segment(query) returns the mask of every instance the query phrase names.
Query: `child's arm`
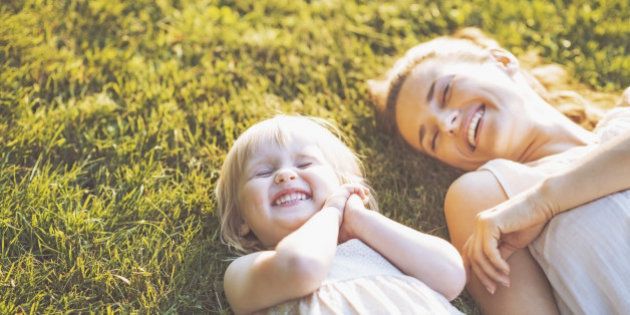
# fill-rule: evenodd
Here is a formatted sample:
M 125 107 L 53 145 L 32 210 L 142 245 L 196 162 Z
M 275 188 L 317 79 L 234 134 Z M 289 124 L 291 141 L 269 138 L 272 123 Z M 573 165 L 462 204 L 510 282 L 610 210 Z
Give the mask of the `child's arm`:
M 251 313 L 296 298 L 304 296 L 318 289 L 321 283 L 326 277 L 336 250 L 339 229 L 343 215 L 343 210 L 349 195 L 359 188 L 345 184 L 339 191 L 328 198 L 322 209 L 316 213 L 299 228 L 288 235 L 277 244 L 274 250 L 262 251 L 240 257 L 229 265 L 224 276 L 224 287 L 227 298 L 233 311 L 238 314 L 243 313 Z
M 367 210 L 357 196 L 351 196 L 345 208 L 344 221 L 342 228 L 342 238 L 358 238 L 380 253 L 407 275 L 415 277 L 450 300 L 456 298 L 462 291 L 466 282 L 466 277 L 462 259 L 456 249 L 446 240 L 420 232 L 394 221 L 374 211 Z
M 338 227 L 341 220 L 341 212 L 333 207 L 325 207 L 314 215 L 301 227 L 287 236 L 278 244 L 274 250 L 262 251 L 240 257 L 229 265 L 224 276 L 224 285 L 226 296 L 235 314 L 249 313 L 269 307 L 291 299 L 303 296 L 317 289 L 327 273 L 337 244 Z

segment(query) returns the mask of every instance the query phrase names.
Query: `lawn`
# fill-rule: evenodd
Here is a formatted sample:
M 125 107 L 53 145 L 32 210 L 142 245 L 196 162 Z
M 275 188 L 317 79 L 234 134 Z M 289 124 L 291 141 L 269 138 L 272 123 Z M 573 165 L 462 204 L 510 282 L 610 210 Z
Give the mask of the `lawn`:
M 441 209 L 445 190 L 459 172 L 415 154 L 401 142 L 381 133 L 364 82 L 384 72 L 405 50 L 421 41 L 467 26 L 481 27 L 518 56 L 533 52 L 542 57 L 542 62 L 563 64 L 578 85 L 600 92 L 618 93 L 630 83 L 630 5 L 627 1 L 465 0 L 425 1 L 274 1 L 270 0 L 208 1 L 169 0 L 1 1 L 0 12 L 0 313 L 96 312 L 101 313 L 229 313 L 222 289 L 222 274 L 231 256 L 220 242 L 213 192 L 223 158 L 236 137 L 252 123 L 280 112 L 320 116 L 337 122 L 367 166 L 367 177 L 375 188 L 383 213 L 427 233 L 448 237 Z M 465 294 L 453 303 L 468 314 L 478 312 Z

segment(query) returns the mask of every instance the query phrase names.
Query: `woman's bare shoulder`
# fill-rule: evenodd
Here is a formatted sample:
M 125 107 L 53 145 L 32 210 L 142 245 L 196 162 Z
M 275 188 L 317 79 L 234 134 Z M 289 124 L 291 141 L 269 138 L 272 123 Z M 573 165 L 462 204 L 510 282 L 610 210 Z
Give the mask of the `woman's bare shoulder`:
M 460 250 L 472 232 L 473 224 L 478 213 L 494 206 L 508 199 L 498 181 L 490 171 L 484 170 L 477 171 L 466 173 L 451 184 L 445 197 L 444 212 L 453 244 Z
M 476 210 L 480 211 L 493 206 L 508 199 L 509 198 L 496 178 L 489 170 L 479 170 L 466 173 L 458 178 L 450 185 L 445 198 L 445 211 L 454 208 L 461 210 L 463 208 L 471 210 Z

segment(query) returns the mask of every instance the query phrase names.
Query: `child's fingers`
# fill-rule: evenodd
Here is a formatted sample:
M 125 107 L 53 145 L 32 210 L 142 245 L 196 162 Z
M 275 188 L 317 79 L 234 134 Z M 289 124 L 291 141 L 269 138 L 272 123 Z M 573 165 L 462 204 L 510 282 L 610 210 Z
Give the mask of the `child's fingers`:
M 344 186 L 350 194 L 356 194 L 363 200 L 365 200 L 369 195 L 369 189 L 366 187 L 360 184 L 345 184 Z
M 361 198 L 361 199 L 365 199 L 369 198 L 370 194 L 370 192 L 368 188 L 362 185 L 359 185 L 358 193 Z
M 368 188 L 364 187 L 363 190 L 364 196 L 362 198 L 364 205 L 366 205 L 367 206 L 370 199 L 370 190 Z
M 369 197 L 369 190 L 363 186 L 359 188 L 357 194 L 361 199 L 365 204 L 366 201 Z

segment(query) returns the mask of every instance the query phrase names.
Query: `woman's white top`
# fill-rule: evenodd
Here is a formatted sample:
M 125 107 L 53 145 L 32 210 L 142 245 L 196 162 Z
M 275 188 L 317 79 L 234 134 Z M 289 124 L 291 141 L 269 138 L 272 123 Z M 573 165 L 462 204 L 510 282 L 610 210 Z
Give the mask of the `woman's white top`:
M 604 197 L 557 215 L 548 223 L 539 237 L 529 246 L 529 250 L 544 271 L 553 288 L 557 303 L 562 314 L 630 314 L 630 189 Z M 610 111 L 594 130 L 597 140 L 596 144 L 575 148 L 525 165 L 511 161 L 499 159 L 488 162 L 479 169 L 491 171 L 506 193 L 510 197 L 530 187 L 536 182 L 549 175 L 567 168 L 576 160 L 592 150 L 598 145 L 611 139 L 620 134 L 630 132 L 630 108 L 620 108 Z M 587 182 L 582 185 L 598 185 L 598 182 Z M 618 165 L 619 168 L 628 168 L 630 165 Z
M 318 290 L 308 296 L 290 301 L 270 308 L 263 312 L 273 314 L 462 314 L 448 302 L 446 298 L 430 288 L 418 279 L 405 275 L 377 252 L 359 240 L 353 239 L 339 245 L 332 263 L 332 267 L 326 279 Z

